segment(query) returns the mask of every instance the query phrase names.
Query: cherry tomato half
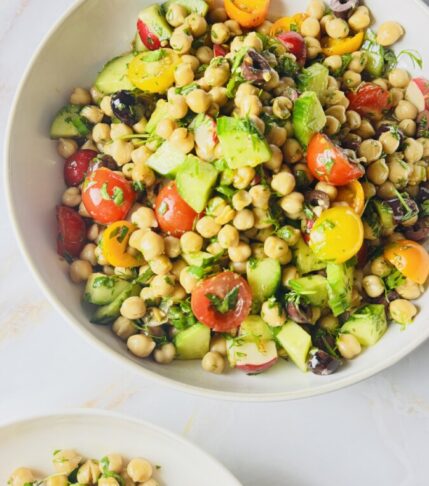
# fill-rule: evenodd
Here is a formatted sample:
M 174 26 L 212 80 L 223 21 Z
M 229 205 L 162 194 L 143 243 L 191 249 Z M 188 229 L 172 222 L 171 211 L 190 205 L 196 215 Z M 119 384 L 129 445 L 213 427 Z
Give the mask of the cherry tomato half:
M 270 3 L 270 0 L 224 0 L 224 5 L 227 15 L 232 19 L 237 21 L 242 27 L 251 28 L 261 25 L 266 19 Z
M 86 236 L 86 226 L 84 221 L 77 211 L 69 207 L 63 206 L 58 206 L 56 209 L 56 214 L 58 231 L 57 236 L 57 250 L 58 254 L 64 257 L 78 257 L 85 244 Z
M 128 242 L 133 231 L 137 229 L 137 226 L 127 221 L 118 221 L 108 226 L 103 233 L 101 245 L 102 253 L 110 265 L 118 267 L 130 268 L 142 265 L 142 261 L 141 257 L 135 257 L 127 252 Z
M 341 148 L 336 145 L 324 134 L 318 134 L 313 136 L 308 146 L 307 157 L 307 163 L 310 171 L 316 179 L 327 182 L 336 186 L 341 186 L 346 185 L 352 181 L 363 176 L 365 171 L 361 165 L 350 162 L 348 158 Z
M 353 110 L 364 116 L 368 116 L 376 118 L 380 118 L 385 110 L 388 110 L 391 106 L 390 96 L 388 91 L 373 83 L 365 83 L 360 86 L 356 92 L 349 92 L 347 96 L 350 102 L 349 109 Z
M 289 52 L 295 55 L 296 59 L 299 64 L 304 65 L 307 57 L 307 49 L 303 36 L 296 32 L 290 31 L 288 32 L 283 32 L 277 35 L 277 38 L 281 40 L 286 47 Z
M 184 233 L 193 229 L 198 213 L 191 208 L 180 196 L 175 183 L 172 182 L 162 188 L 156 199 L 155 206 L 155 212 L 160 228 L 165 232 L 177 237 L 179 237 Z
M 221 332 L 227 332 L 240 326 L 243 321 L 248 315 L 250 311 L 252 300 L 251 291 L 247 282 L 239 275 L 230 271 L 226 271 L 221 273 L 200 282 L 192 292 L 191 301 L 192 310 L 196 318 L 202 323 L 216 331 Z M 238 287 L 238 293 L 235 308 L 227 312 L 223 313 L 219 312 L 214 306 L 212 302 L 206 295 L 211 294 L 223 299 L 226 295 Z
M 363 214 L 365 205 L 365 197 L 363 188 L 359 181 L 355 180 L 344 186 L 338 187 L 338 192 L 335 202 L 345 202 L 360 216 Z
M 384 252 L 384 257 L 402 273 L 402 274 L 418 284 L 424 284 L 428 278 L 429 272 L 429 254 L 423 246 L 411 240 L 401 240 L 387 246 Z
M 105 168 L 100 168 L 90 173 L 85 181 L 82 194 L 82 201 L 87 211 L 93 219 L 102 224 L 108 224 L 125 218 L 136 198 L 136 193 L 133 189 L 131 184 L 125 177 L 118 173 Z
M 316 221 L 310 233 L 310 238 L 309 245 L 314 252 L 321 260 L 342 263 L 348 260 L 357 254 L 362 246 L 364 238 L 363 224 L 359 216 L 351 209 L 347 207 L 339 206 L 325 210 Z
M 64 179 L 67 186 L 77 186 L 81 184 L 84 180 L 89 167 L 91 161 L 97 156 L 97 152 L 87 149 L 81 149 L 75 153 L 65 160 L 64 167 Z

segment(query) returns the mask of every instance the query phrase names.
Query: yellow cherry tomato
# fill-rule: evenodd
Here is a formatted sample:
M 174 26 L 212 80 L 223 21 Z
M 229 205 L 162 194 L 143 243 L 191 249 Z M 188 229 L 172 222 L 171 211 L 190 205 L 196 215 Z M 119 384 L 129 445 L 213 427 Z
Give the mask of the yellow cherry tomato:
M 322 48 L 322 52 L 327 56 L 338 55 L 342 55 L 355 52 L 360 48 L 363 42 L 364 38 L 364 31 L 358 33 L 354 36 L 341 39 L 334 39 L 327 37 L 323 38 L 321 42 Z
M 344 186 L 338 187 L 338 194 L 336 198 L 336 202 L 345 202 L 360 216 L 364 213 L 365 201 L 364 191 L 361 183 L 356 180 L 351 182 Z
M 133 85 L 143 91 L 154 93 L 163 93 L 174 84 L 174 72 L 176 67 L 179 63 L 180 59 L 179 55 L 170 49 L 163 48 L 155 51 L 144 52 L 136 56 L 130 63 L 128 67 L 128 77 Z
M 270 30 L 270 35 L 276 37 L 279 33 L 284 32 L 293 31 L 300 32 L 301 25 L 308 16 L 308 15 L 303 13 L 299 13 L 289 17 L 284 17 L 277 20 L 272 26 Z
M 429 254 L 423 246 L 411 240 L 400 240 L 386 247 L 384 254 L 385 259 L 398 269 L 402 274 L 418 284 L 424 284 L 428 278 L 429 272 Z
M 127 253 L 128 242 L 132 232 L 137 229 L 136 225 L 124 220 L 125 221 L 118 221 L 109 225 L 103 233 L 102 237 L 101 248 L 103 255 L 110 265 L 114 266 L 127 268 L 136 267 L 142 265 L 142 257 L 135 257 Z
M 350 259 L 358 253 L 363 243 L 364 235 L 363 225 L 361 219 L 351 208 L 339 206 L 325 210 L 316 221 L 310 233 L 309 245 L 316 255 L 322 260 L 337 263 L 342 263 Z
M 253 28 L 262 24 L 266 19 L 269 7 L 270 0 L 224 0 L 224 6 L 227 13 L 230 18 L 237 21 L 242 27 L 249 28 Z

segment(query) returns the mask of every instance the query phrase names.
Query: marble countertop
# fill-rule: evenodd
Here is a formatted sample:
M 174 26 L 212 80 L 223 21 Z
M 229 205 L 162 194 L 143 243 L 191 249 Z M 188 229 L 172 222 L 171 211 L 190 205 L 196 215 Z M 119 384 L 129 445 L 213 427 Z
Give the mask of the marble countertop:
M 365 485 L 423 486 L 428 484 L 429 388 L 429 342 L 388 370 L 364 382 L 341 391 L 310 399 L 283 403 L 250 404 L 225 402 L 187 395 L 158 385 L 131 372 L 81 338 L 47 302 L 24 263 L 14 239 L 4 200 L 1 195 L 0 205 L 0 422 L 48 410 L 77 407 L 100 408 L 115 410 L 153 422 L 185 436 L 218 458 L 247 486 L 326 486 L 330 484 Z M 74 0 L 1 0 L 0 8 L 0 144 L 16 86 L 33 51 L 47 29 Z

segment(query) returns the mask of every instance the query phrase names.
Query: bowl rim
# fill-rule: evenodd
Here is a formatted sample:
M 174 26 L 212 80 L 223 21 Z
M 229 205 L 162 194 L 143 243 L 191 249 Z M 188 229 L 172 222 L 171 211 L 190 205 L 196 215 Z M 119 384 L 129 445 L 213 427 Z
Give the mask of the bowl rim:
M 237 393 L 188 384 L 159 374 L 138 364 L 102 342 L 80 323 L 54 294 L 44 280 L 31 256 L 31 252 L 26 243 L 22 233 L 17 215 L 13 205 L 12 194 L 11 168 L 12 164 L 10 153 L 12 129 L 15 120 L 18 102 L 28 78 L 41 53 L 51 38 L 62 26 L 71 14 L 76 11 L 85 3 L 92 0 L 75 0 L 47 31 L 34 51 L 17 87 L 9 113 L 4 140 L 4 183 L 6 199 L 6 206 L 20 251 L 36 281 L 55 310 L 62 316 L 90 343 L 137 373 L 176 390 L 208 398 L 240 402 L 272 402 L 292 400 L 312 397 L 335 391 L 358 383 L 388 368 L 396 363 L 426 341 L 429 337 L 429 327 L 408 344 L 393 355 L 387 356 L 385 360 L 379 362 L 373 366 L 339 379 L 331 383 L 326 383 L 307 389 L 295 391 L 261 393 L 249 392 L 243 392 Z M 423 0 L 412 0 L 416 6 L 424 10 L 429 17 L 429 5 L 425 4 Z
M 93 408 L 76 408 L 64 409 L 60 408 L 37 413 L 33 414 L 20 416 L 11 420 L 0 421 L 0 432 L 5 429 L 11 428 L 24 425 L 29 425 L 40 421 L 47 420 L 65 419 L 75 417 L 84 417 L 88 419 L 97 418 L 113 419 L 123 421 L 143 427 L 159 435 L 175 441 L 201 455 L 206 459 L 214 463 L 225 476 L 229 476 L 231 486 L 242 486 L 242 484 L 238 479 L 221 461 L 191 440 L 178 433 L 173 432 L 168 429 L 139 418 L 115 411 Z

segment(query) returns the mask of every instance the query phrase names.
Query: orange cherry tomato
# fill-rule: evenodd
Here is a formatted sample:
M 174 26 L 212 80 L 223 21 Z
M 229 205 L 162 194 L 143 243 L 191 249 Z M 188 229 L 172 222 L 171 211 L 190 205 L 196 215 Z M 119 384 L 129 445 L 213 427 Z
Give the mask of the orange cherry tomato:
M 384 257 L 404 275 L 411 280 L 419 284 L 424 284 L 428 278 L 429 272 L 429 254 L 423 246 L 411 240 L 400 240 L 386 247 L 384 253 Z
M 104 256 L 110 265 L 117 267 L 122 267 L 127 268 L 136 267 L 142 265 L 142 258 L 133 256 L 127 252 L 128 242 L 132 232 L 137 229 L 136 225 L 124 220 L 125 221 L 118 221 L 108 226 L 103 233 L 101 245 L 101 249 Z
M 262 24 L 266 19 L 270 3 L 270 0 L 224 0 L 225 10 L 230 18 L 237 21 L 242 27 L 249 28 L 253 28 Z
M 364 83 L 359 86 L 357 91 L 348 93 L 347 96 L 350 102 L 349 109 L 356 111 L 362 116 L 368 116 L 376 118 L 380 118 L 383 114 L 384 111 L 390 109 L 391 106 L 390 95 L 388 91 L 379 86 L 374 83 Z
M 364 213 L 365 197 L 363 188 L 361 184 L 356 180 L 344 186 L 338 187 L 338 193 L 336 198 L 336 202 L 345 202 L 360 216 Z
M 362 44 L 364 39 L 364 31 L 358 33 L 354 36 L 341 39 L 334 39 L 327 37 L 323 38 L 321 42 L 322 47 L 322 51 L 325 56 L 340 55 L 348 54 L 353 52 L 358 51 Z
M 301 25 L 308 16 L 307 14 L 303 13 L 299 13 L 292 16 L 280 18 L 273 24 L 270 30 L 270 35 L 274 37 L 283 32 L 293 31 L 300 32 Z

